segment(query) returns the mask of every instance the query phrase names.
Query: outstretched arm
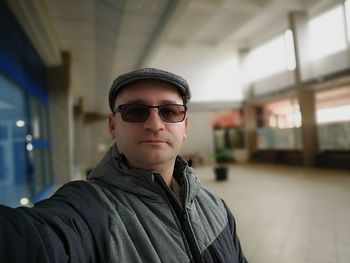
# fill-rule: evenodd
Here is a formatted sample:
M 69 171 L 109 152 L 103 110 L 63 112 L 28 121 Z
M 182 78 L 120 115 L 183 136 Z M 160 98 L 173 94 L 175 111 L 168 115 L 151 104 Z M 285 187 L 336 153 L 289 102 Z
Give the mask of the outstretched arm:
M 107 211 L 97 192 L 89 183 L 82 181 L 68 183 L 60 189 L 50 198 L 38 203 L 32 208 L 21 208 L 13 209 L 1 206 L 0 211 L 0 218 L 1 222 L 0 227 L 0 258 L 4 256 L 11 259 L 10 262 L 100 262 L 104 262 L 108 254 L 106 250 L 108 247 L 108 220 Z M 25 260 L 13 261 L 12 259 L 23 252 L 28 255 Z M 7 224 L 8 228 L 4 228 Z
M 22 212 L 15 209 L 0 205 L 0 258 L 2 262 L 7 262 L 20 263 L 24 262 L 33 263 L 43 263 L 50 262 L 43 242 L 37 230 L 26 216 Z

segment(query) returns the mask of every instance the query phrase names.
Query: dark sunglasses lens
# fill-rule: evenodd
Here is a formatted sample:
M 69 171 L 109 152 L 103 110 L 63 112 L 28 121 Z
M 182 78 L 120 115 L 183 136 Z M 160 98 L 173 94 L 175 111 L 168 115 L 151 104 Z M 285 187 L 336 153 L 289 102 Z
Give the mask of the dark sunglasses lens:
M 148 106 L 144 105 L 133 104 L 129 104 L 127 105 L 123 105 L 120 110 L 122 119 L 126 122 L 135 123 L 144 122 L 149 116 L 149 110 Z
M 184 106 L 182 105 L 168 104 L 170 105 L 161 105 L 159 108 L 159 113 L 163 121 L 167 122 L 171 122 L 174 123 L 183 121 L 185 117 L 186 111 Z

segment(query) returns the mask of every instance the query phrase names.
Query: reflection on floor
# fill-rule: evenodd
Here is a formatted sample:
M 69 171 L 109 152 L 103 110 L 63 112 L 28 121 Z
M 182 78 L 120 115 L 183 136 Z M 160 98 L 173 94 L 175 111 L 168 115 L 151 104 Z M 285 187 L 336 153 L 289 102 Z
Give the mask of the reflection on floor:
M 350 171 L 325 170 L 310 168 L 256 164 L 252 165 L 230 165 L 230 172 L 228 181 L 222 182 L 215 182 L 212 167 L 202 167 L 196 168 L 197 174 L 203 185 L 223 198 L 232 210 L 236 218 L 239 236 L 246 256 L 250 263 L 272 263 L 276 262 L 287 263 L 350 263 Z

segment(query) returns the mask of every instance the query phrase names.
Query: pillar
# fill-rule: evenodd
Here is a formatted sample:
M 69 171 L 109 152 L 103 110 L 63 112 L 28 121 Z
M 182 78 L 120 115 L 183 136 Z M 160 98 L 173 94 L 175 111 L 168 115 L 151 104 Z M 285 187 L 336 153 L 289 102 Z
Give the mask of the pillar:
M 297 87 L 297 91 L 300 109 L 302 117 L 302 122 L 301 129 L 303 148 L 303 158 L 305 166 L 313 166 L 315 163 L 315 159 L 318 149 L 318 138 L 317 131 L 316 114 L 315 97 L 314 90 L 308 89 L 301 85 Z
M 253 154 L 255 153 L 257 144 L 256 141 L 257 136 L 256 135 L 257 125 L 257 121 L 256 110 L 254 106 L 246 103 L 243 105 L 244 123 L 244 135 L 245 147 L 247 151 L 248 160 L 252 160 Z
M 73 130 L 73 103 L 70 91 L 70 57 L 68 53 L 62 53 L 62 59 L 63 63 L 58 66 L 50 67 L 48 70 L 48 78 L 47 82 L 49 99 L 50 129 L 51 133 L 52 149 L 52 161 L 53 165 L 52 170 L 54 174 L 55 184 L 62 184 L 71 180 L 73 173 L 73 151 L 74 147 Z

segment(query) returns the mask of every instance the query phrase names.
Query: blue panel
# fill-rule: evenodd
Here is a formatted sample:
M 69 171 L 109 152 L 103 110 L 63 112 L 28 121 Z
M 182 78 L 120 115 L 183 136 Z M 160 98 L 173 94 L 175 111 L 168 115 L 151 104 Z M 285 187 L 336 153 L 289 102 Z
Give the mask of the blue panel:
M 51 143 L 49 141 L 41 140 L 33 140 L 32 143 L 35 149 L 36 148 L 49 148 L 51 147 Z
M 26 126 L 21 127 L 17 127 L 16 123 L 14 122 L 13 121 L 12 128 L 12 137 L 15 139 L 21 139 L 25 138 L 27 129 L 26 130 Z M 29 123 L 25 123 L 26 125 Z
M 4 125 L 0 125 L 0 142 L 7 139 L 8 137 L 7 127 Z
M 50 185 L 45 186 L 43 190 L 38 193 L 34 194 L 32 198 L 33 203 L 34 202 L 37 202 L 47 198 L 54 192 L 54 186 L 52 184 L 48 184 Z
M 4 145 L 3 147 L 0 143 L 0 184 L 4 179 L 5 181 L 6 173 L 5 156 L 5 152 Z
M 17 142 L 13 144 L 13 154 L 14 152 L 13 160 L 14 172 L 15 180 L 14 181 L 15 185 L 27 184 L 26 177 L 26 157 L 25 152 L 26 154 L 25 147 L 25 143 L 23 142 Z
M 0 119 L 2 123 L 7 123 L 11 126 L 15 124 L 17 120 L 26 120 L 26 115 L 25 96 L 24 92 L 12 81 L 0 75 Z
M 0 34 L 1 38 L 0 45 L 0 70 L 4 72 L 8 76 L 26 89 L 31 94 L 37 97 L 42 103 L 47 104 L 47 93 L 45 89 L 46 85 L 46 69 L 38 54 L 12 14 L 4 1 L 0 0 Z

